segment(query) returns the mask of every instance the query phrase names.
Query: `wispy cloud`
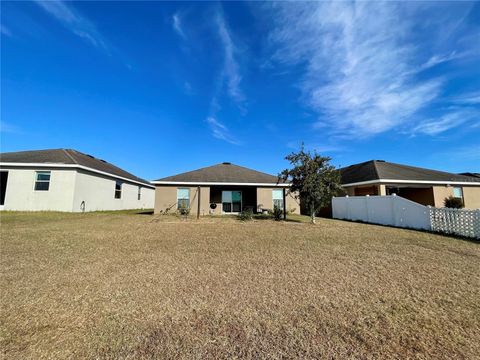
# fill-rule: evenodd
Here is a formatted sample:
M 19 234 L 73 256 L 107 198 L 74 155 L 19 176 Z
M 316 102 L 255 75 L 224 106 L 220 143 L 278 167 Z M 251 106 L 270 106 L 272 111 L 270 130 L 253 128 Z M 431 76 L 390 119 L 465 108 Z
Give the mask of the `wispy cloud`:
M 448 62 L 453 60 L 458 59 L 465 55 L 466 54 L 459 54 L 455 51 L 452 51 L 451 53 L 443 55 L 434 55 L 428 59 L 428 61 L 421 66 L 421 70 L 423 70 L 431 68 L 440 64 Z
M 438 118 L 434 119 L 429 119 L 422 122 L 420 124 L 413 128 L 412 133 L 421 133 L 429 135 L 437 135 L 451 129 L 468 122 L 474 119 L 478 118 L 478 112 L 472 110 L 468 110 L 458 110 L 444 114 Z
M 192 86 L 190 83 L 191 82 L 185 81 L 184 84 L 184 91 L 186 95 L 190 95 L 189 96 L 194 94 Z
M 4 121 L 0 121 L 0 133 L 20 134 L 22 133 L 21 129 L 17 126 L 6 122 Z
M 0 33 L 3 35 L 10 37 L 14 36 L 13 35 L 7 27 L 2 24 L 0 24 Z
M 238 64 L 235 58 L 236 48 L 222 12 L 218 11 L 216 15 L 216 23 L 218 32 L 224 52 L 224 63 L 223 74 L 227 80 L 227 89 L 230 96 L 235 102 L 240 103 L 245 100 L 244 96 L 240 88 L 241 77 Z
M 215 118 L 211 116 L 209 116 L 206 120 L 212 132 L 212 134 L 215 138 L 226 141 L 227 142 L 235 145 L 239 145 L 239 143 L 230 133 L 227 127 Z
M 480 91 L 476 91 L 472 92 L 466 93 L 456 96 L 451 100 L 453 103 L 471 105 L 479 105 L 480 103 Z
M 172 16 L 172 24 L 173 28 L 178 35 L 183 39 L 186 39 L 186 35 L 183 29 L 182 24 L 182 18 L 180 13 L 178 12 Z
M 446 52 L 446 55 L 425 57 L 413 42 L 416 15 L 411 13 L 407 17 L 401 3 L 383 2 L 316 2 L 296 4 L 282 3 L 274 5 L 276 24 L 269 37 L 270 43 L 274 50 L 272 58 L 278 63 L 288 65 L 300 65 L 304 70 L 300 85 L 308 105 L 316 110 L 323 125 L 327 124 L 333 134 L 345 136 L 366 137 L 411 124 L 412 119 L 441 96 L 445 79 L 440 77 L 418 79 L 419 70 L 429 68 L 444 62 L 451 61 L 460 56 L 456 51 Z M 445 120 L 436 127 L 424 125 L 421 129 L 426 133 L 435 134 L 452 121 Z M 413 4 L 408 11 L 415 12 Z
M 63 24 L 68 29 L 81 38 L 92 45 L 109 53 L 109 49 L 102 35 L 98 31 L 93 23 L 74 9 L 71 5 L 61 1 L 47 1 L 35 0 L 37 4 Z
M 223 66 L 219 73 L 218 77 L 216 81 L 214 93 L 210 103 L 209 116 L 208 114 L 207 121 L 214 137 L 239 146 L 240 142 L 231 135 L 226 125 L 217 120 L 217 114 L 221 109 L 220 99 L 225 91 L 228 96 L 236 105 L 242 113 L 246 113 L 245 104 L 245 97 L 240 88 L 241 77 L 240 72 L 240 68 L 236 59 L 236 54 L 237 50 L 232 38 L 230 31 L 227 25 L 222 11 L 218 10 L 215 15 L 215 25 L 220 41 L 224 56 Z

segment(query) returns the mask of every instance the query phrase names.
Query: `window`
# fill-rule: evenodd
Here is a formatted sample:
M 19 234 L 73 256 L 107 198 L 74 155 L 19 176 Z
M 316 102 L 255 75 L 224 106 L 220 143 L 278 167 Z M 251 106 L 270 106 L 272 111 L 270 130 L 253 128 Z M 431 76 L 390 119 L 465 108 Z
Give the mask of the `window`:
M 462 188 L 460 187 L 454 187 L 453 190 L 453 196 L 456 198 L 463 199 L 463 195 Z
M 273 192 L 272 193 L 273 204 L 274 208 L 276 206 L 280 208 L 281 209 L 283 209 L 283 190 L 281 189 L 275 189 L 271 191 Z
M 222 211 L 225 213 L 240 213 L 242 210 L 242 192 L 240 191 L 222 191 Z
M 36 171 L 35 174 L 35 188 L 33 188 L 37 191 L 48 191 L 49 189 L 50 178 L 51 172 L 49 171 Z
M 137 200 L 141 200 L 141 187 L 140 186 L 138 187 Z
M 115 186 L 115 194 L 114 198 L 117 199 L 121 199 L 122 189 L 122 182 L 118 181 L 116 181 Z
M 188 209 L 190 204 L 189 197 L 190 193 L 190 189 L 188 188 L 178 188 L 177 191 L 177 209 Z

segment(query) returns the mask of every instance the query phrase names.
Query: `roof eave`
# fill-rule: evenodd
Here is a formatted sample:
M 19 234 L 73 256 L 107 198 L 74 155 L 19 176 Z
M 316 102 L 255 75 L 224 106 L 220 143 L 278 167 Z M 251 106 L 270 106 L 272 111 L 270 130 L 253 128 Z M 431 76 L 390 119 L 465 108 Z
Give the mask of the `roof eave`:
M 151 184 L 158 185 L 179 185 L 200 186 L 204 186 L 202 185 L 209 186 L 258 186 L 279 187 L 289 187 L 292 185 L 289 183 L 255 183 L 233 182 L 203 182 L 205 181 L 200 182 L 180 181 L 167 181 L 157 180 L 155 181 L 151 181 Z
M 63 168 L 80 169 L 95 173 L 130 182 L 154 189 L 154 186 L 149 182 L 143 182 L 135 180 L 120 176 L 110 173 L 98 170 L 92 168 L 77 164 L 52 163 L 26 163 L 4 162 L 0 162 L 0 167 L 33 167 L 56 168 Z
M 342 184 L 343 187 L 355 186 L 375 184 L 384 183 L 388 183 L 392 184 L 396 183 L 401 184 L 420 184 L 443 185 L 475 185 L 480 186 L 480 182 L 456 181 L 441 181 L 419 180 L 413 180 L 379 179 L 374 179 L 376 180 L 371 180 L 352 183 Z

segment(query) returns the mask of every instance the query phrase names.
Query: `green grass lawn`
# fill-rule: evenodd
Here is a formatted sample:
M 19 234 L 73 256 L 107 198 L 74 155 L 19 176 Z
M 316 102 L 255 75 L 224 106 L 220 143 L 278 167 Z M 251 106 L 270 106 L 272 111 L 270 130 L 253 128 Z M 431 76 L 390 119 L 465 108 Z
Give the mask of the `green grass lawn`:
M 294 216 L 287 223 L 264 220 L 242 222 L 232 218 L 183 219 L 172 216 L 156 216 L 134 212 L 74 214 L 56 213 L 3 213 L 1 217 L 1 309 L 0 342 L 3 358 L 27 359 L 52 358 L 297 358 L 477 358 L 480 353 L 480 244 L 428 233 L 318 218 L 318 225 L 307 224 L 309 218 Z

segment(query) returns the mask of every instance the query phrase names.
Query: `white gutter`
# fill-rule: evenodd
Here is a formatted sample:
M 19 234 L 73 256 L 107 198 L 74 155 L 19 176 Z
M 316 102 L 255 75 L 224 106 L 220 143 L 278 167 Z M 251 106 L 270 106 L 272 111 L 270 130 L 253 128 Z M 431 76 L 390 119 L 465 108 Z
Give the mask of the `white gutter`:
M 292 185 L 290 184 L 264 183 L 246 183 L 224 182 L 188 182 L 168 181 L 151 181 L 152 184 L 159 185 L 186 185 L 193 186 L 204 185 L 209 186 L 214 185 L 237 186 L 255 186 L 276 187 L 289 187 Z
M 63 168 L 80 169 L 99 174 L 134 183 L 139 184 L 146 187 L 152 188 L 155 186 L 127 178 L 116 175 L 91 168 L 82 165 L 74 164 L 50 163 L 24 163 L 4 162 L 0 162 L 0 167 L 32 167 L 36 168 L 40 167 L 47 168 Z
M 473 182 L 451 181 L 437 181 L 415 180 L 405 180 L 383 179 L 376 179 L 378 180 L 373 180 L 358 182 L 354 183 L 342 184 L 343 187 L 356 186 L 374 184 L 382 183 L 386 183 L 395 184 L 395 183 L 402 184 L 420 184 L 443 185 L 473 185 L 480 186 L 480 182 Z

